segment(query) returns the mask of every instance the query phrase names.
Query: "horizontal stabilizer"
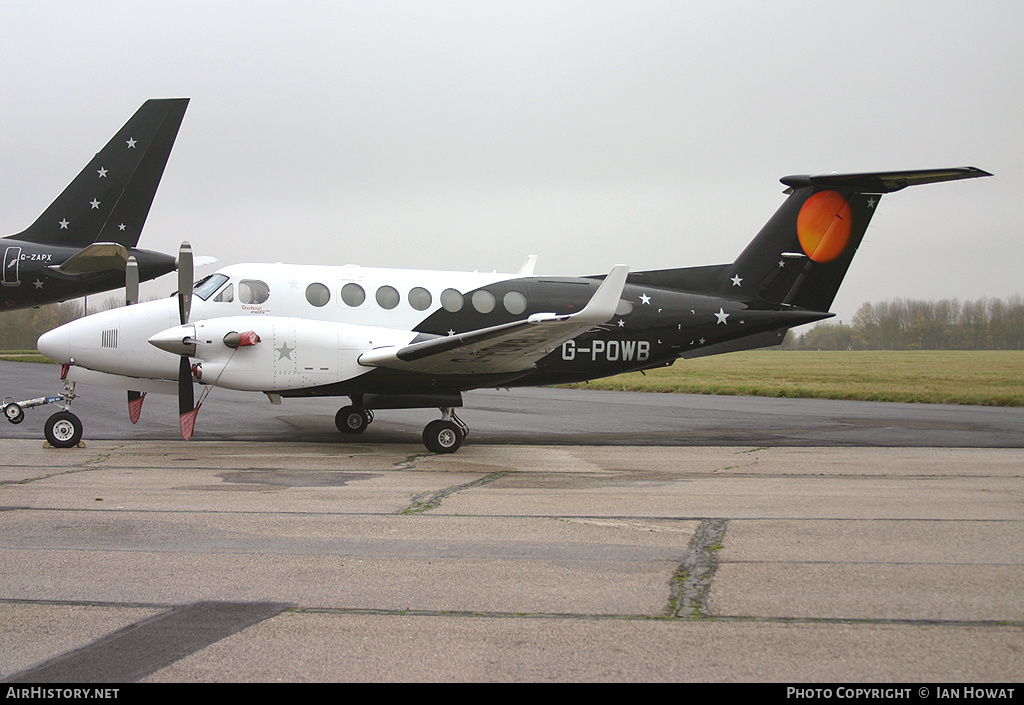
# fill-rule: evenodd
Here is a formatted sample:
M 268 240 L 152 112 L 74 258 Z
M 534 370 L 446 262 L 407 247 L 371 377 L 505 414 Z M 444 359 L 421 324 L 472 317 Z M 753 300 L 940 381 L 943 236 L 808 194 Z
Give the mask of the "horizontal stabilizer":
M 960 167 L 941 169 L 863 173 L 791 176 L 780 179 L 782 183 L 794 189 L 811 186 L 847 189 L 867 193 L 891 193 L 910 186 L 988 176 L 992 174 L 974 167 Z
M 125 269 L 129 255 L 126 247 L 118 243 L 94 243 L 82 249 L 59 265 L 51 265 L 50 269 L 65 275 L 74 276 L 114 270 L 121 271 Z

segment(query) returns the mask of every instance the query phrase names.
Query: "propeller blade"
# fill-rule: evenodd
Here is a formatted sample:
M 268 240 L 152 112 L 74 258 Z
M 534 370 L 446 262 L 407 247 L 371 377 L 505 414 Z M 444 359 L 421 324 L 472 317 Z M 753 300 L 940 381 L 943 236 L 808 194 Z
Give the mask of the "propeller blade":
M 178 396 L 179 400 L 179 413 L 182 414 L 191 410 L 195 407 L 191 368 L 188 356 L 181 356 L 179 366 L 179 392 Z
M 184 440 L 190 440 L 193 434 L 197 416 L 201 404 L 194 409 L 184 414 L 180 414 L 180 423 L 181 433 Z
M 182 437 L 188 441 L 193 434 L 198 409 L 195 405 L 190 360 L 188 355 L 180 356 L 178 381 L 179 415 L 180 426 Z M 177 263 L 178 273 L 178 295 L 180 324 L 185 325 L 189 321 L 193 287 L 194 262 L 192 248 L 187 241 L 181 244 Z
M 126 286 L 126 295 L 125 304 L 129 306 L 138 303 L 139 299 L 139 287 L 140 281 L 138 264 L 134 256 L 130 256 L 127 261 L 125 274 Z
M 196 416 L 199 408 L 195 406 L 190 360 L 188 356 L 181 356 L 179 365 L 178 391 L 180 424 L 182 436 L 185 440 L 189 440 L 193 434 Z
M 146 395 L 144 392 L 132 391 L 127 392 L 128 398 L 129 418 L 133 424 L 136 424 L 140 418 L 143 402 Z
M 178 270 L 178 292 L 180 324 L 185 325 L 189 320 L 191 303 L 193 291 L 193 283 L 194 265 L 192 248 L 188 242 L 181 242 L 177 264 Z
M 126 262 L 125 279 L 125 305 L 130 306 L 139 302 L 139 290 L 140 280 L 138 264 L 135 256 L 130 256 Z M 137 391 L 128 390 L 127 394 L 129 417 L 133 424 L 137 423 L 140 417 L 145 394 Z

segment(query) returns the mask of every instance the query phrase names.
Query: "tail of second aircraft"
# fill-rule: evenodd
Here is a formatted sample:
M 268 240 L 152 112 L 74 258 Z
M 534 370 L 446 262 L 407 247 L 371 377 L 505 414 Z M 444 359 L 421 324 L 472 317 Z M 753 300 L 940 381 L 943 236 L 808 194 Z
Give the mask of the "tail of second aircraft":
M 987 176 L 991 174 L 973 167 L 949 168 L 950 169 L 786 177 L 780 180 L 787 186 L 788 198 L 732 265 L 634 273 L 630 279 L 656 285 L 725 295 L 772 307 L 783 305 L 824 312 L 828 311 L 873 215 L 881 196 L 913 185 Z
M 150 99 L 142 106 L 29 228 L 13 237 L 18 239 L 42 244 L 84 247 L 95 242 L 118 243 L 129 248 L 136 246 L 190 99 Z

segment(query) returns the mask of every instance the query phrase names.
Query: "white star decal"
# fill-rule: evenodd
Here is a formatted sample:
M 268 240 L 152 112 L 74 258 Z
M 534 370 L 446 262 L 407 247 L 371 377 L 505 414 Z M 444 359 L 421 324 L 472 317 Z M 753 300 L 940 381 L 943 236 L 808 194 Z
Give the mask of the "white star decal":
M 61 229 L 68 229 L 69 221 L 65 220 L 67 219 L 62 219 L 59 223 Z
M 720 307 L 720 311 L 712 315 L 718 319 L 716 324 L 727 324 L 726 320 L 730 314 L 724 312 L 724 308 Z
M 640 298 L 641 304 L 646 305 L 650 305 L 651 298 L 647 295 L 645 294 L 641 294 Z
M 43 281 L 37 279 L 34 283 L 35 288 L 38 289 L 42 289 L 43 287 Z
M 451 329 L 450 328 L 447 332 L 448 337 L 449 336 L 451 336 L 455 335 L 455 331 Z
M 98 170 L 99 178 L 105 178 L 107 175 L 107 170 L 102 167 Z
M 700 345 L 704 345 L 706 340 L 705 338 L 700 338 L 699 341 L 698 341 Z
M 742 277 L 741 279 L 738 275 L 733 275 L 735 276 L 731 279 L 733 286 L 740 286 L 742 281 Z
M 869 208 L 874 208 L 875 204 L 877 203 L 877 199 L 873 196 L 868 198 L 867 204 Z
M 136 140 L 133 139 L 135 138 L 131 138 L 126 142 L 129 149 L 134 149 L 136 146 Z
M 622 319 L 621 318 L 618 322 L 618 328 L 619 326 L 621 328 L 625 326 L 625 321 Z
M 780 260 L 778 264 L 779 269 L 780 268 L 784 268 L 785 266 L 785 262 L 784 260 Z
M 92 209 L 98 209 L 100 205 L 100 202 L 94 198 L 90 203 Z
M 123 231 L 126 230 L 126 225 L 123 223 L 122 223 L 118 225 L 119 229 L 119 230 Z

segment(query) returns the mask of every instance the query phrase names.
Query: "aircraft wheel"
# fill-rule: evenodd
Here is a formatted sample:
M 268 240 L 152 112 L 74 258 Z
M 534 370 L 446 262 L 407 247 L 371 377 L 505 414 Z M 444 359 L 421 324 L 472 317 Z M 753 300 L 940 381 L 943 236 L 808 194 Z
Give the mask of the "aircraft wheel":
M 366 410 L 353 406 L 347 406 L 340 409 L 336 414 L 335 421 L 337 428 L 344 433 L 355 434 L 362 433 L 366 429 L 370 422 L 371 418 L 369 414 Z
M 453 453 L 460 447 L 465 436 L 459 427 L 453 422 L 441 420 L 436 420 L 429 423 L 423 431 L 423 442 L 427 449 L 435 453 Z
M 25 416 L 23 408 L 18 403 L 11 403 L 4 406 L 3 411 L 5 416 L 10 423 L 15 424 L 19 424 L 24 420 Z
M 70 448 L 78 445 L 83 433 L 83 427 L 79 417 L 67 411 L 60 411 L 49 417 L 44 426 L 44 433 L 51 446 L 59 448 Z

